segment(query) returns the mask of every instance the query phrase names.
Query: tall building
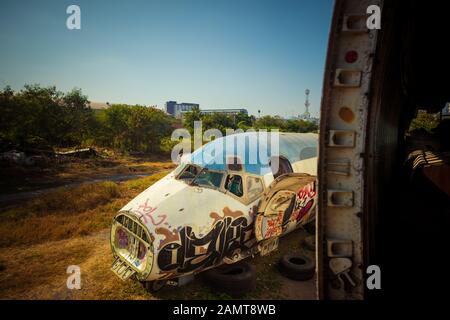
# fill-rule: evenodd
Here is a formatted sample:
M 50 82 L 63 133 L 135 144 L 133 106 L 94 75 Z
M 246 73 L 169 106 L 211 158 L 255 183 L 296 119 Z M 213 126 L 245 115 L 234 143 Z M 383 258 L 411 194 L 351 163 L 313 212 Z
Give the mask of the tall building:
M 167 101 L 165 104 L 165 109 L 166 113 L 171 114 L 169 115 L 175 116 L 176 101 Z
M 182 102 L 184 103 L 178 103 L 175 101 L 167 101 L 165 104 L 165 111 L 169 114 L 176 118 L 181 118 L 183 113 L 191 111 L 195 107 L 199 108 L 199 104 L 192 103 L 188 103 Z

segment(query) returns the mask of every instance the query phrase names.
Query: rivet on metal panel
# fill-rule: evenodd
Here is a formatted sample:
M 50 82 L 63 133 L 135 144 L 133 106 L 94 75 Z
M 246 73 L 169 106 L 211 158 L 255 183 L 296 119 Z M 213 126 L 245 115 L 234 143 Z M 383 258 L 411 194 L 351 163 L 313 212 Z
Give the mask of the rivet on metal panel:
M 333 207 L 353 207 L 354 205 L 354 195 L 353 191 L 333 190 L 328 190 L 327 192 L 327 196 L 328 206 Z
M 339 130 L 330 130 L 329 133 L 329 146 L 332 147 L 342 147 L 353 148 L 355 145 L 355 132 L 353 131 Z
M 353 111 L 348 107 L 344 106 L 340 108 L 338 114 L 341 119 L 346 122 L 349 123 L 353 122 L 354 118 L 355 120 L 355 115 Z
M 366 26 L 367 16 L 365 15 L 346 15 L 343 17 L 342 30 L 344 32 L 350 32 L 361 33 L 368 32 L 367 25 Z
M 351 240 L 328 239 L 327 240 L 327 254 L 329 258 L 353 257 L 353 241 Z
M 351 51 L 347 51 L 345 55 L 345 60 L 346 62 L 351 64 L 356 62 L 357 61 L 359 56 L 357 51 L 355 50 L 349 50 Z
M 361 78 L 362 74 L 361 70 L 340 69 L 336 69 L 335 74 L 334 81 L 333 85 L 336 87 L 360 87 L 361 83 Z

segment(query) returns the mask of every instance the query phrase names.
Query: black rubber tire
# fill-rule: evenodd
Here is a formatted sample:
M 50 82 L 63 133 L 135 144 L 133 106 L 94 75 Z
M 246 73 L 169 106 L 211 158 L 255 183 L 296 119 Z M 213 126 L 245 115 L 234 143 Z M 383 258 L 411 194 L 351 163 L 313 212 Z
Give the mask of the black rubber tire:
M 279 262 L 279 269 L 281 274 L 290 279 L 298 281 L 305 281 L 310 279 L 314 277 L 315 271 L 315 266 L 312 260 L 306 256 L 295 254 L 287 254 L 282 257 Z
M 243 262 L 233 264 L 220 266 L 216 268 L 205 271 L 203 274 L 204 279 L 207 284 L 217 291 L 226 293 L 233 297 L 239 297 L 254 289 L 256 285 L 256 275 L 253 265 Z

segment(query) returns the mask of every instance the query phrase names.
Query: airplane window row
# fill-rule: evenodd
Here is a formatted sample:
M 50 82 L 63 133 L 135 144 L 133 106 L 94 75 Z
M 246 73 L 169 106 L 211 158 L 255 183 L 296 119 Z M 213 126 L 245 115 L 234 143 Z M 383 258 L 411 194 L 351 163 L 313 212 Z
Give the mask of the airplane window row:
M 260 179 L 256 177 L 248 176 L 247 179 L 247 195 L 250 200 L 254 199 L 262 193 L 264 189 L 261 179 Z
M 230 192 L 239 197 L 243 197 L 243 186 L 242 177 L 238 175 L 228 175 L 225 184 L 225 189 Z
M 177 169 L 178 176 L 177 178 L 193 185 L 203 187 L 208 187 L 216 189 L 220 189 L 222 185 L 222 181 L 226 172 L 207 170 L 205 170 L 195 165 L 189 164 Z M 238 174 L 227 174 L 223 188 L 232 194 L 240 198 L 244 198 L 244 182 L 242 176 Z M 247 176 L 246 179 L 246 195 L 248 200 L 252 201 L 258 197 L 264 190 L 264 187 L 261 179 L 257 177 Z
M 223 177 L 223 173 L 214 171 L 202 171 L 195 179 L 192 183 L 198 186 L 204 186 L 216 188 L 220 188 L 222 179 Z

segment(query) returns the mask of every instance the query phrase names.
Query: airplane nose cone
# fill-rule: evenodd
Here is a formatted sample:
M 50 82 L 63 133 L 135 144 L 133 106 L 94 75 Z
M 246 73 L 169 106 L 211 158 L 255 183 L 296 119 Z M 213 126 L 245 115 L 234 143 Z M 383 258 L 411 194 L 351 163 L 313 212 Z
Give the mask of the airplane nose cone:
M 148 231 L 145 225 L 142 224 L 135 215 L 129 213 L 121 212 L 114 219 L 111 229 L 111 246 L 116 259 L 113 265 L 113 271 L 121 278 L 125 280 L 136 273 L 138 280 L 145 280 L 149 275 L 152 269 L 154 261 L 154 237 Z
M 192 194 L 198 188 L 190 186 L 183 182 L 176 180 L 171 173 L 151 186 L 140 194 L 121 209 L 115 219 L 111 231 L 111 243 L 115 254 L 124 259 L 128 259 L 127 263 L 131 264 L 141 280 L 155 279 L 158 275 L 155 259 L 162 242 L 161 238 L 171 239 L 173 232 L 177 232 L 177 226 L 186 222 L 182 220 L 190 217 L 179 209 L 192 206 L 185 199 L 192 198 Z
M 130 212 L 134 214 L 146 225 L 147 225 L 150 231 L 158 226 L 168 225 L 168 216 L 172 210 L 167 207 L 170 202 L 174 201 L 178 203 L 181 199 L 175 195 L 179 195 L 189 187 L 186 183 L 176 180 L 171 173 L 165 177 L 151 186 L 136 197 L 120 210 Z

